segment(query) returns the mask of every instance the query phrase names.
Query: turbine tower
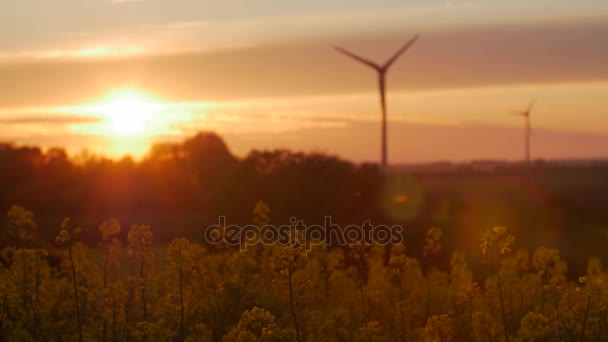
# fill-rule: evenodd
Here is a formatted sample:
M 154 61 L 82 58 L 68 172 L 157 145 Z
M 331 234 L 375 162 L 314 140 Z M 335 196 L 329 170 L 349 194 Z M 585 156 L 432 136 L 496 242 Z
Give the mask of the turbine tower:
M 525 161 L 528 165 L 530 162 L 530 124 L 530 115 L 533 107 L 536 101 L 536 98 L 533 98 L 529 104 L 526 110 L 520 111 L 512 111 L 511 113 L 516 115 L 523 116 L 525 120 L 524 138 L 525 144 L 524 149 L 525 147 Z
M 380 65 L 365 58 L 359 56 L 343 48 L 337 46 L 333 47 L 338 51 L 372 68 L 378 73 L 378 81 L 380 96 L 380 102 L 382 119 L 381 134 L 381 170 L 383 174 L 387 174 L 388 167 L 387 164 L 387 139 L 386 116 L 386 107 L 385 92 L 386 88 L 385 84 L 386 74 L 391 66 L 403 53 L 415 43 L 420 36 L 416 35 L 406 43 L 391 57 L 387 60 L 384 64 Z

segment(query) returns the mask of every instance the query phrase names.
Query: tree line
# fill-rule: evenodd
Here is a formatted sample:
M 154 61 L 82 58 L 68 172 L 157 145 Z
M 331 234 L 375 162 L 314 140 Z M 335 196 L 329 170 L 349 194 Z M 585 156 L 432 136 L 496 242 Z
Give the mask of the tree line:
M 399 224 L 405 227 L 411 256 L 421 257 L 423 253 L 424 230 L 433 226 L 442 227 L 446 236 L 445 247 L 436 261 L 447 267 L 452 249 L 459 248 L 476 254 L 476 242 L 469 238 L 494 225 L 507 225 L 519 236 L 522 247 L 533 248 L 539 243 L 561 249 L 575 275 L 585 270 L 588 255 L 601 255 L 606 239 L 601 230 L 608 220 L 604 199 L 608 192 L 607 163 L 549 163 L 538 161 L 529 167 L 510 163 L 485 162 L 465 164 L 441 163 L 395 168 L 389 177 L 383 177 L 375 164 L 356 164 L 325 153 L 307 153 L 284 150 L 253 150 L 243 157 L 235 157 L 219 135 L 209 132 L 202 132 L 181 142 L 157 144 L 139 161 L 128 158 L 114 160 L 84 153 L 69 157 L 63 149 L 53 148 L 44 151 L 37 147 L 0 143 L 0 210 L 6 211 L 15 203 L 37 213 L 38 228 L 33 237 L 37 247 L 48 247 L 64 217 L 70 217 L 73 223 L 84 228 L 79 239 L 90 246 L 96 246 L 101 239 L 94 228 L 107 217 L 115 217 L 128 226 L 142 222 L 156 227 L 155 242 L 167 244 L 175 237 L 185 237 L 194 242 L 202 242 L 204 227 L 218 223 L 218 216 L 225 216 L 227 223 L 244 225 L 250 222 L 250 210 L 260 199 L 272 207 L 274 224 L 288 223 L 292 217 L 309 224 L 323 224 L 326 216 L 342 226 L 370 221 L 374 224 Z M 7 246 L 6 218 L 0 217 L 0 246 Z M 128 234 L 123 230 L 120 237 L 125 240 Z

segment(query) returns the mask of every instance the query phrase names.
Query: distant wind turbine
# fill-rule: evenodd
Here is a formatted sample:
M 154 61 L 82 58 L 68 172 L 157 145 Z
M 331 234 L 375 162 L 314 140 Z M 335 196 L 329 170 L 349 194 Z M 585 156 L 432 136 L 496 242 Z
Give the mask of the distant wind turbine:
M 357 55 L 343 48 L 337 46 L 333 47 L 338 51 L 372 68 L 376 70 L 378 74 L 382 122 L 381 135 L 381 168 L 383 173 L 386 174 L 388 169 L 387 164 L 387 141 L 385 92 L 386 88 L 385 83 L 386 74 L 393 63 L 409 48 L 415 43 L 419 36 L 415 35 L 392 56 L 384 64 L 380 65 Z
M 536 98 L 533 98 L 529 104 L 526 110 L 520 111 L 511 111 L 511 113 L 516 115 L 523 116 L 525 120 L 525 128 L 524 132 L 525 146 L 525 159 L 526 163 L 530 163 L 530 129 L 531 131 L 530 124 L 530 115 L 533 107 L 536 101 Z

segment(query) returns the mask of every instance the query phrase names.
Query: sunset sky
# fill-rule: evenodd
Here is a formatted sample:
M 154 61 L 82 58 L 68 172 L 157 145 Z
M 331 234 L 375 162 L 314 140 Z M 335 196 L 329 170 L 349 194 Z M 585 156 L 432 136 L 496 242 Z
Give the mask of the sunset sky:
M 379 109 L 375 72 L 335 52 L 331 47 L 337 44 L 380 62 L 418 32 L 422 38 L 395 64 L 388 77 L 389 163 L 405 163 L 441 160 L 502 159 L 516 160 L 523 157 L 523 120 L 508 111 L 524 109 L 533 97 L 539 97 L 532 114 L 532 157 L 551 159 L 574 158 L 608 158 L 608 0 L 474 0 L 470 1 L 400 0 L 377 1 L 359 0 L 260 1 L 139 0 L 1 0 L 0 5 L 0 140 L 22 144 L 65 147 L 72 154 L 84 149 L 116 158 L 128 153 L 141 158 L 151 142 L 178 141 L 200 130 L 216 131 L 225 138 L 231 150 L 241 157 L 253 148 L 285 148 L 332 153 L 354 161 L 377 161 L 379 157 Z

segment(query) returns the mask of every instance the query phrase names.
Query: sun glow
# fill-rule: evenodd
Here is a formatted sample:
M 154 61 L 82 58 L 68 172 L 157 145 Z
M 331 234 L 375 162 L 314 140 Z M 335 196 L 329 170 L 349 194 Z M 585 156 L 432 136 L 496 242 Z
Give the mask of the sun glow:
M 94 146 L 89 145 L 87 149 L 114 157 L 121 157 L 127 154 L 137 158 L 143 155 L 154 142 L 173 140 L 183 135 L 185 131 L 193 130 L 194 120 L 206 117 L 205 110 L 213 105 L 209 103 L 187 102 L 171 102 L 143 91 L 137 88 L 117 88 L 94 102 L 72 106 L 56 107 L 51 111 L 55 114 L 79 115 L 90 119 L 86 122 L 71 123 L 68 128 L 71 132 L 99 138 L 99 144 Z
M 140 133 L 144 131 L 145 123 L 151 118 L 151 109 L 149 104 L 138 99 L 134 98 L 121 98 L 102 106 L 102 110 L 108 115 L 112 123 L 115 133 L 119 135 L 132 135 Z
M 131 136 L 146 135 L 152 133 L 148 131 L 152 125 L 156 115 L 164 109 L 164 105 L 149 96 L 139 92 L 131 90 L 121 90 L 111 95 L 104 101 L 100 104 L 95 106 L 95 111 L 106 117 L 111 126 L 112 134 L 119 136 Z

